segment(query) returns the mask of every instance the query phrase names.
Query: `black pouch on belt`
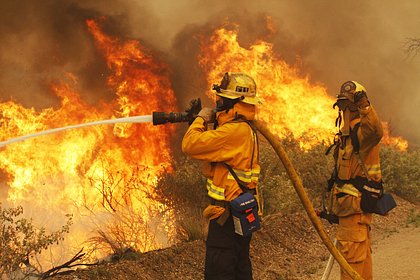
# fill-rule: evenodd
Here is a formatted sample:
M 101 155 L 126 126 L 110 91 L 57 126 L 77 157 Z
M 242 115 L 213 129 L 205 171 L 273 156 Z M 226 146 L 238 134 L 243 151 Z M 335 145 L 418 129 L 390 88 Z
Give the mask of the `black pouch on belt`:
M 361 208 L 364 212 L 369 213 L 373 213 L 381 215 L 385 215 L 391 210 L 397 206 L 395 201 L 391 194 L 384 193 L 383 190 L 382 182 L 376 183 L 378 182 L 369 181 L 361 187 L 357 188 L 362 192 L 361 203 Z
M 384 193 L 380 199 L 377 202 L 376 208 L 374 213 L 381 215 L 385 215 L 391 210 L 397 206 L 397 205 L 394 199 L 391 194 L 385 193 Z

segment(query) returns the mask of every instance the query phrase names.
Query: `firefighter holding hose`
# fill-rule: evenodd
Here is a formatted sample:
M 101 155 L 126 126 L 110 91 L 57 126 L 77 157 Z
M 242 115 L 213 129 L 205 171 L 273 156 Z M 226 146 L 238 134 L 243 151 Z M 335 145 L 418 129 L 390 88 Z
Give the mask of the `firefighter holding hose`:
M 258 193 L 257 183 L 260 170 L 257 134 L 250 121 L 255 119 L 256 106 L 259 102 L 256 94 L 256 85 L 254 80 L 249 76 L 243 73 L 225 73 L 220 85 L 214 85 L 212 89 L 216 91 L 216 113 L 211 108 L 203 108 L 189 127 L 182 141 L 182 151 L 194 158 L 206 162 L 203 172 L 207 179 L 207 194 L 210 199 L 208 207 L 204 210 L 203 215 L 210 220 L 206 245 L 206 252 L 204 276 L 206 280 L 218 279 L 238 279 L 245 280 L 252 279 L 252 268 L 249 251 L 252 232 L 259 228 L 258 205 L 257 201 Z M 215 122 L 215 129 L 207 129 L 210 122 Z
M 336 236 L 338 249 L 350 265 L 356 271 L 366 280 L 372 279 L 372 266 L 370 232 L 370 225 L 372 221 L 372 213 L 375 213 L 377 201 L 383 193 L 381 173 L 379 158 L 379 143 L 383 135 L 382 125 L 374 109 L 368 100 L 365 88 L 355 81 L 348 81 L 342 85 L 335 104 L 339 109 L 339 116 L 336 124 L 342 127 L 336 137 L 334 153 L 335 167 L 329 183 L 329 187 L 331 191 L 330 210 L 339 218 Z M 352 279 L 342 268 L 341 273 L 341 279 Z

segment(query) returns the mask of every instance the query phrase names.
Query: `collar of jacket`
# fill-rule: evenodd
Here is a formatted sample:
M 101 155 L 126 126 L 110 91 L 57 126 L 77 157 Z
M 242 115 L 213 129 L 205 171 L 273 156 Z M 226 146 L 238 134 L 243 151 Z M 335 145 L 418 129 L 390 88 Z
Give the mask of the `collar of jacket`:
M 240 116 L 245 119 L 250 121 L 255 119 L 255 105 L 247 104 L 248 103 L 239 102 L 234 105 L 234 107 L 227 112 L 225 111 L 217 112 L 216 114 L 216 118 L 220 127 L 222 125 L 237 118 L 237 116 Z

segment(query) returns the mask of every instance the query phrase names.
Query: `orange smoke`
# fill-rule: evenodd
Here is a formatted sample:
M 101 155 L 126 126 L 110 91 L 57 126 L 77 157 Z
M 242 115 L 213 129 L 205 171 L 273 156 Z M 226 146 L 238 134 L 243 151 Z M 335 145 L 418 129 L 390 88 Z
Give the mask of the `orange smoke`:
M 238 42 L 238 30 L 237 26 L 233 30 L 223 27 L 216 29 L 209 40 L 201 40 L 201 53 L 199 57 L 199 63 L 206 74 L 209 90 L 212 84 L 220 81 L 225 72 L 245 72 L 252 76 L 257 84 L 257 92 L 263 103 L 258 109 L 257 118 L 265 122 L 272 132 L 282 137 L 291 134 L 299 143 L 302 148 L 307 149 L 324 141 L 331 141 L 337 130 L 334 126 L 338 111 L 332 109 L 335 99 L 328 95 L 325 87 L 319 84 L 313 84 L 309 81 L 309 77 L 300 75 L 298 67 L 289 66 L 278 54 L 274 52 L 272 44 L 262 40 L 256 42 L 248 48 L 241 47 Z M 404 139 L 390 137 L 388 131 L 384 139 L 384 143 L 393 143 L 401 149 L 406 148 L 407 143 Z M 214 99 L 214 92 L 208 91 L 208 96 Z M 268 18 L 269 31 L 273 29 Z
M 162 172 L 171 170 L 171 159 L 170 138 L 174 128 L 170 126 L 154 127 L 150 124 L 120 124 L 112 126 L 98 126 L 74 130 L 28 140 L 4 147 L 0 155 L 0 167 L 7 175 L 8 194 L 7 199 L 10 203 L 29 205 L 25 209 L 41 220 L 40 224 L 47 225 L 52 218 L 46 218 L 54 213 L 57 218 L 63 219 L 65 213 L 73 213 L 75 225 L 68 239 L 69 247 L 80 249 L 82 243 L 88 238 L 87 233 L 95 230 L 95 225 L 103 230 L 123 231 L 129 243 L 123 245 L 144 251 L 167 246 L 174 236 L 174 221 L 172 210 L 156 200 L 154 188 L 158 178 Z M 38 112 L 31 108 L 26 108 L 12 101 L 0 103 L 0 140 L 5 140 L 15 137 L 52 128 L 112 118 L 139 115 L 149 115 L 155 110 L 168 111 L 176 110 L 174 94 L 168 76 L 168 67 L 153 56 L 137 41 L 120 41 L 105 34 L 96 21 L 88 20 L 87 25 L 112 74 L 108 78 L 109 87 L 115 91 L 116 99 L 110 103 L 88 104 L 81 99 L 77 89 L 77 78 L 68 73 L 67 81 L 52 85 L 52 92 L 61 99 L 61 104 L 55 108 L 47 108 Z M 137 224 L 127 223 L 127 216 L 137 220 Z M 109 253 L 109 248 L 105 248 L 104 253 Z

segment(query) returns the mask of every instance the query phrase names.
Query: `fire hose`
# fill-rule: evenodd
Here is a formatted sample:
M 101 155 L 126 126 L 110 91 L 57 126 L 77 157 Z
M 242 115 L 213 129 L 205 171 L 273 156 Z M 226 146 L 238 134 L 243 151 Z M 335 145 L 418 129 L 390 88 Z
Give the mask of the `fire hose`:
M 337 261 L 341 267 L 345 270 L 352 279 L 357 280 L 364 280 L 348 263 L 334 245 L 325 230 L 313 207 L 313 206 L 303 186 L 301 178 L 297 173 L 293 165 L 284 149 L 278 140 L 261 121 L 254 121 L 253 123 L 255 128 L 266 138 L 282 162 L 299 198 L 307 213 L 313 225 L 321 239 L 331 254 Z M 201 103 L 199 99 L 197 100 L 193 100 L 190 105 L 190 109 L 185 112 L 179 113 L 173 113 L 153 112 L 153 124 L 156 125 L 167 123 L 182 122 L 191 122 L 191 116 L 198 113 L 201 108 Z
M 287 154 L 278 140 L 261 121 L 254 121 L 254 126 L 267 140 L 273 148 L 285 167 L 287 173 L 292 182 L 296 192 L 310 219 L 319 236 L 331 254 L 352 279 L 359 280 L 364 280 L 347 262 L 331 241 L 315 211 L 311 202 L 303 186 L 301 179 L 297 173 Z M 153 125 L 158 125 L 168 123 L 189 122 L 190 124 L 201 109 L 201 102 L 199 98 L 191 102 L 190 109 L 180 113 L 174 112 L 169 113 L 159 112 L 153 112 L 153 116 L 137 116 L 93 122 L 77 125 L 73 125 L 60 128 L 52 129 L 15 138 L 6 141 L 0 142 L 0 147 L 25 140 L 31 138 L 54 133 L 70 129 L 80 128 L 88 126 L 106 124 L 127 123 L 153 122 Z
M 303 186 L 301 178 L 297 173 L 293 165 L 284 149 L 276 138 L 263 123 L 255 120 L 254 125 L 259 132 L 264 136 L 273 148 L 285 167 L 287 173 L 292 182 L 295 189 L 313 225 L 324 244 L 343 269 L 347 272 L 352 279 L 359 280 L 364 280 L 348 263 L 334 245 L 325 230 L 313 207 L 313 206 Z

